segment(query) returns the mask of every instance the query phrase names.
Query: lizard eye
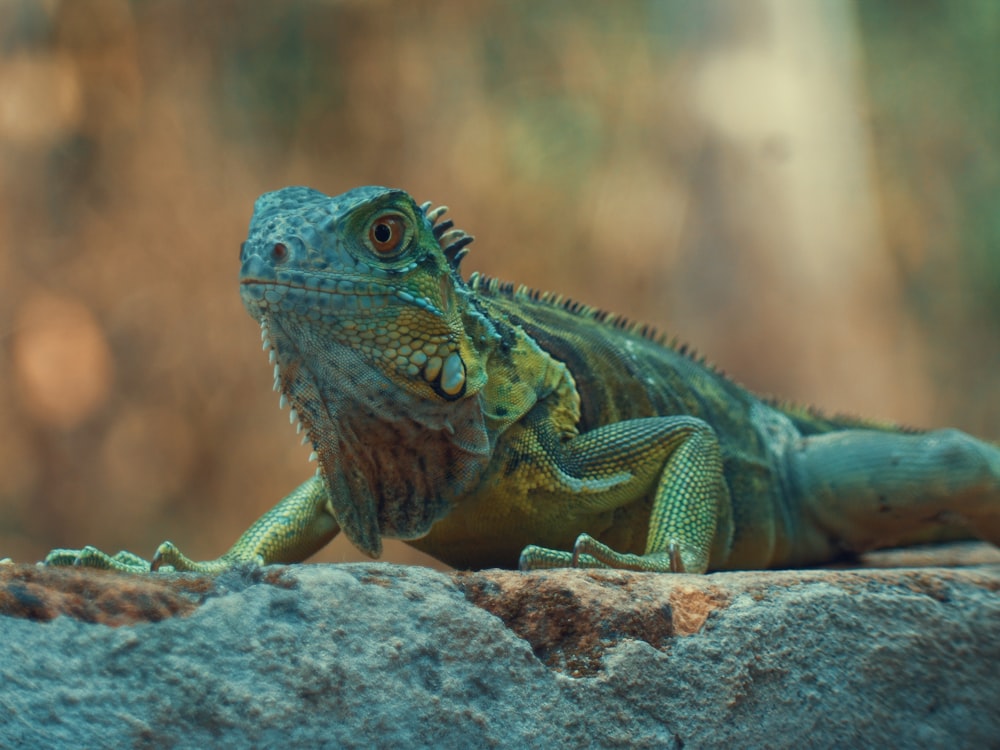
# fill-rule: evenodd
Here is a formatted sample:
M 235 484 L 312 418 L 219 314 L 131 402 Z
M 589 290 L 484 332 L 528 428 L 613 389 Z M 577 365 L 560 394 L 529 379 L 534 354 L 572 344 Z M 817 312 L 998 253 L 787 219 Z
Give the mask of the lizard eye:
M 272 257 L 275 262 L 280 263 L 287 259 L 289 254 L 288 247 L 283 243 L 278 242 L 272 247 Z
M 377 255 L 384 257 L 390 257 L 396 254 L 403 246 L 406 235 L 406 221 L 404 217 L 398 214 L 388 214 L 377 217 L 371 224 L 368 233 L 368 242 Z

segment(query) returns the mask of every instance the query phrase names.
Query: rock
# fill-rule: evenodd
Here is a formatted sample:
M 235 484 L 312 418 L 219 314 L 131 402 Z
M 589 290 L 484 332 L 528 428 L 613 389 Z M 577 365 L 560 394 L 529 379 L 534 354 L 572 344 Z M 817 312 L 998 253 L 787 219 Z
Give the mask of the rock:
M 217 578 L 176 574 L 137 576 L 8 565 L 0 569 L 0 746 L 149 747 L 261 746 L 350 747 L 686 747 L 998 746 L 1000 718 L 1000 564 L 984 550 L 975 564 L 958 568 L 868 568 L 726 573 L 699 576 L 577 571 L 444 573 L 386 564 L 310 565 L 235 570 Z

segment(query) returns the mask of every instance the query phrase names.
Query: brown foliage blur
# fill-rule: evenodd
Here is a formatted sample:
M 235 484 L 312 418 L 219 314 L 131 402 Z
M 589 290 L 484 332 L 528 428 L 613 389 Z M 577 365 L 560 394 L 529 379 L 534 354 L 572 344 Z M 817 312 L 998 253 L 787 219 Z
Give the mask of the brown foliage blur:
M 646 319 L 686 339 L 748 386 L 819 405 L 917 424 L 951 423 L 996 439 L 1000 264 L 998 48 L 1000 10 L 988 0 L 960 4 L 875 1 L 852 4 L 786 0 L 687 2 L 320 2 L 250 3 L 233 0 L 0 0 L 0 457 L 0 556 L 37 560 L 49 547 L 87 544 L 148 554 L 166 537 L 195 557 L 214 557 L 260 513 L 312 471 L 270 388 L 270 370 L 236 289 L 237 254 L 256 195 L 292 183 L 336 193 L 360 184 L 387 184 L 447 205 L 459 225 L 479 237 L 466 266 Z M 320 559 L 355 559 L 357 553 L 339 539 Z M 398 544 L 386 550 L 390 560 L 418 559 Z

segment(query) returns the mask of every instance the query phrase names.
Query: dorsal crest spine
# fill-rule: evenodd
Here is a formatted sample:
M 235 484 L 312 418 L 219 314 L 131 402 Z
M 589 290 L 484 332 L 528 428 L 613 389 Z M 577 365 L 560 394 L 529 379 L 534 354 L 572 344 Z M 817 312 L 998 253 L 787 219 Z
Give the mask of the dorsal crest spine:
M 461 261 L 468 253 L 468 246 L 473 242 L 474 237 L 455 227 L 451 219 L 440 220 L 448 210 L 447 206 L 438 206 L 432 209 L 432 202 L 428 201 L 419 206 L 430 222 L 433 233 L 439 244 L 449 264 L 454 270 L 458 272 Z
M 467 283 L 474 292 L 483 291 L 489 294 L 504 296 L 518 301 L 524 300 L 560 308 L 581 318 L 639 336 L 671 349 L 725 377 L 725 373 L 676 337 L 669 339 L 655 327 L 647 323 L 634 321 L 623 315 L 591 306 L 560 294 L 518 285 L 474 272 Z M 475 238 L 455 226 L 451 219 L 441 219 L 449 208 L 443 205 L 434 207 L 430 200 L 420 205 L 421 210 L 429 221 L 433 232 L 451 268 L 457 273 L 462 260 L 468 253 L 468 247 Z

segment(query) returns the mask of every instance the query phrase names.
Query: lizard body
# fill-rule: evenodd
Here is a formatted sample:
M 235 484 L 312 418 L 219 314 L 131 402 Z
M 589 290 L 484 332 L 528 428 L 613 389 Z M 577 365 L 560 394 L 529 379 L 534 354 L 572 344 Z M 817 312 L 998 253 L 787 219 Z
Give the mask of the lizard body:
M 320 470 L 247 530 L 228 553 L 213 561 L 194 563 L 165 541 L 152 564 L 213 572 L 238 561 L 293 562 L 307 558 L 342 530 L 360 550 L 378 557 L 382 536 L 397 537 L 455 567 L 608 567 L 687 572 L 815 564 L 878 547 L 910 543 L 951 524 L 995 543 L 1000 542 L 1000 449 L 955 430 L 911 432 L 860 420 L 836 419 L 762 400 L 684 350 L 655 338 L 648 330 L 591 308 L 473 274 L 466 282 L 458 270 L 471 237 L 401 191 L 369 186 L 334 197 L 296 186 L 259 197 L 241 256 L 241 294 L 275 365 L 275 386 L 314 446 Z M 139 570 L 150 564 L 126 551 L 112 556 L 89 548 L 52 551 L 46 562 Z

